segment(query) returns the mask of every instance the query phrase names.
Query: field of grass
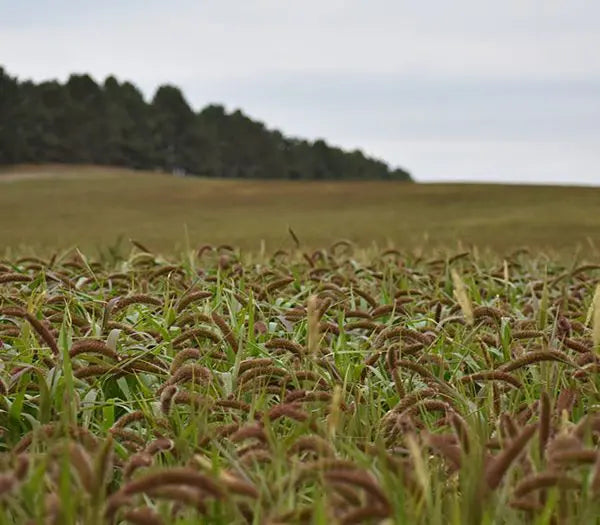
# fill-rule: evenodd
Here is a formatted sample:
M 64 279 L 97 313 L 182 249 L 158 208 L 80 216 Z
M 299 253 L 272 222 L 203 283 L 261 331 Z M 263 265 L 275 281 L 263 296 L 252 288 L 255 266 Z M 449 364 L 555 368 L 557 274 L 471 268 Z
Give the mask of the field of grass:
M 185 245 L 187 238 L 192 247 L 208 243 L 219 244 L 225 242 L 256 251 L 264 239 L 267 250 L 293 247 L 288 231 L 290 225 L 305 247 L 327 246 L 336 239 L 347 238 L 362 246 L 377 245 L 425 249 L 442 245 L 457 250 L 459 243 L 503 251 L 526 245 L 533 249 L 555 249 L 570 253 L 578 245 L 589 250 L 592 243 L 600 247 L 600 188 L 521 187 L 517 186 L 441 184 L 408 184 L 384 182 L 312 182 L 185 179 L 166 175 L 101 168 L 53 166 L 31 167 L 24 166 L 0 172 L 0 255 L 3 249 L 29 248 L 40 254 L 75 245 L 91 254 L 100 247 L 114 246 L 120 236 L 138 239 L 152 249 L 168 252 Z
M 419 525 L 600 523 L 600 357 L 600 266 L 573 259 L 566 267 L 533 253 L 520 252 L 498 257 L 474 251 L 427 259 L 395 250 L 360 249 L 342 241 L 326 250 L 244 254 L 226 247 L 186 251 L 177 259 L 165 259 L 138 245 L 126 258 L 115 253 L 97 261 L 73 250 L 45 260 L 37 257 L 0 260 L 0 524 L 178 524 L 393 523 Z M 95 207 L 100 218 L 111 213 Z
M 283 524 L 394 523 L 416 525 L 600 523 L 600 189 L 485 185 L 205 180 L 93 167 L 23 166 L 0 174 L 0 524 Z

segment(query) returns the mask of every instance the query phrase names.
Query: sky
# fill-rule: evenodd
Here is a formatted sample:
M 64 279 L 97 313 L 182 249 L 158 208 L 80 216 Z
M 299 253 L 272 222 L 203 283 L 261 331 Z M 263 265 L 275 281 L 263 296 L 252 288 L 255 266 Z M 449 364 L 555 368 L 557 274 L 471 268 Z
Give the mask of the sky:
M 312 139 L 321 138 L 345 148 L 357 149 L 411 172 L 417 181 L 474 181 L 581 184 L 600 184 L 600 2 L 596 0 L 275 0 L 100 0 L 0 0 L 0 62 L 10 74 L 26 80 L 66 79 L 70 73 L 89 73 L 100 82 L 110 74 L 137 84 L 149 99 L 160 83 L 180 85 L 190 104 L 198 110 L 209 103 L 223 103 L 230 111 L 237 108 L 286 134 Z

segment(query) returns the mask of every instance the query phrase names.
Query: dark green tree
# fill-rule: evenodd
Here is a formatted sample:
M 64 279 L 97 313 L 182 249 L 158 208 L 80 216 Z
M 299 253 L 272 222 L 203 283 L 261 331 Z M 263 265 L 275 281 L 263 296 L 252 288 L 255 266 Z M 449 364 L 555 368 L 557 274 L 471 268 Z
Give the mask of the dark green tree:
M 346 152 L 319 139 L 313 142 L 286 136 L 276 130 L 270 130 L 261 122 L 251 119 L 240 110 L 228 113 L 222 105 L 209 105 L 199 112 L 194 112 L 179 88 L 169 85 L 160 86 L 149 103 L 132 83 L 119 81 L 110 75 L 101 85 L 87 74 L 73 74 L 64 84 L 54 81 L 35 83 L 28 81 L 21 82 L 10 76 L 0 66 L 0 164 L 57 162 L 100 164 L 122 166 L 138 169 L 157 169 L 211 177 L 278 179 L 383 179 L 410 180 L 409 174 L 400 168 L 392 169 L 383 162 L 367 157 L 360 151 Z

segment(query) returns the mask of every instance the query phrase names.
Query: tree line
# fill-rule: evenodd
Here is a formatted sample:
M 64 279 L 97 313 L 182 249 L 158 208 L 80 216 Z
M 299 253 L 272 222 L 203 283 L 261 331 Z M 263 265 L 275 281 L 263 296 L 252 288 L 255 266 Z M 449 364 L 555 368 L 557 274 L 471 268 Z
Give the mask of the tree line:
M 160 86 L 150 101 L 146 101 L 141 91 L 130 82 L 120 82 L 111 75 L 100 85 L 87 74 L 73 74 L 64 84 L 54 80 L 37 83 L 17 80 L 0 67 L 0 164 L 39 163 L 82 163 L 168 171 L 208 177 L 315 179 L 383 179 L 410 180 L 409 173 L 401 169 L 392 169 L 385 163 L 366 156 L 359 150 L 349 152 L 328 145 L 322 140 L 311 141 L 287 137 L 277 130 L 267 129 L 263 123 L 251 119 L 238 110 L 228 113 L 222 105 L 209 105 L 197 113 L 190 107 L 180 89 L 171 85 Z

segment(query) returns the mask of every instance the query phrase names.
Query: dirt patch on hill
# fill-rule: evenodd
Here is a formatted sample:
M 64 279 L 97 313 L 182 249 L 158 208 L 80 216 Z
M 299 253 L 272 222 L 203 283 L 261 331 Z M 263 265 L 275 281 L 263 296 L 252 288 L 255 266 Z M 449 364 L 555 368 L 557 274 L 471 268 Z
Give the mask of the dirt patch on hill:
M 71 166 L 59 165 L 45 165 L 41 166 L 33 165 L 18 165 L 0 169 L 0 183 L 4 182 L 7 183 L 28 180 L 49 179 L 47 178 L 60 179 L 73 179 L 91 177 L 129 176 L 141 173 L 121 168 L 114 167 L 75 165 Z M 144 174 L 155 174 L 155 172 L 144 172 Z

